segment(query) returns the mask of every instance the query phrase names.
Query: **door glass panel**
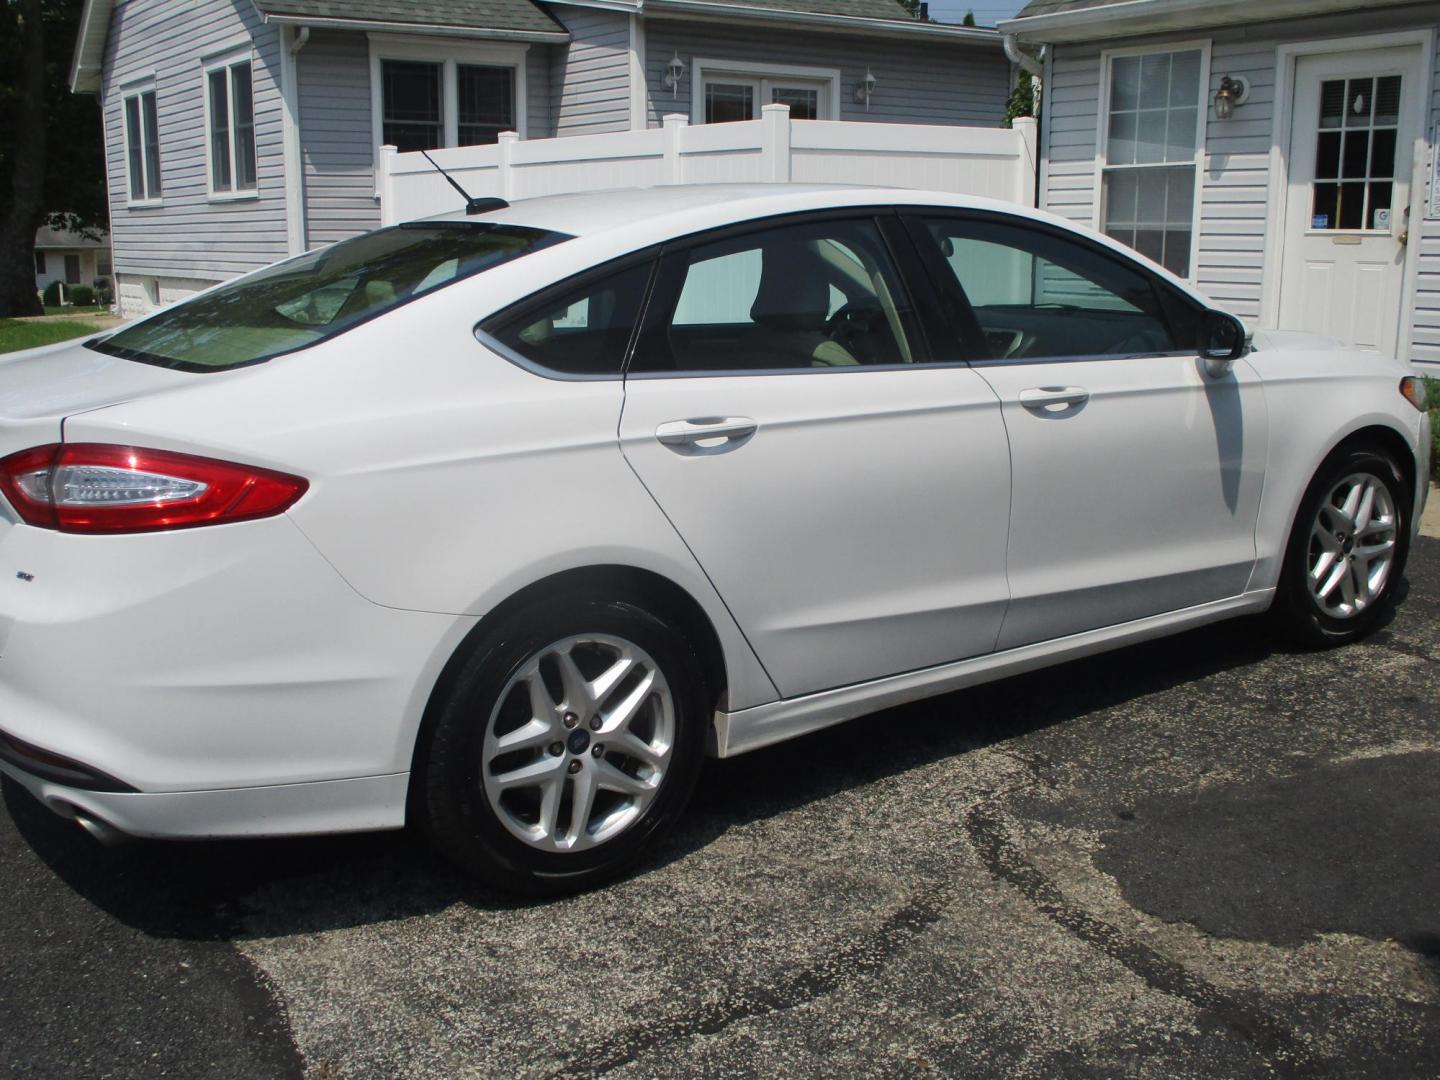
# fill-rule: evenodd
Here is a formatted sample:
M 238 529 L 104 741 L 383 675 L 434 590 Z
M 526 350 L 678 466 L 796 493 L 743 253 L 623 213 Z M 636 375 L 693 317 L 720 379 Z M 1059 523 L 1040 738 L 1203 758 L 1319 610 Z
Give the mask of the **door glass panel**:
M 1198 331 L 1198 313 L 1177 304 L 1169 311 L 1149 276 L 1119 258 L 1046 231 L 988 220 L 932 219 L 925 225 L 964 294 L 993 359 L 1029 361 L 1066 357 L 1158 354 L 1190 349 Z M 1162 229 L 1135 228 L 1133 244 L 1158 260 L 1170 239 Z
M 1324 81 L 1321 88 L 1312 195 L 1311 231 L 1344 230 L 1386 231 L 1391 227 L 1390 214 L 1401 88 L 1400 75 Z
M 755 90 L 753 85 L 742 83 L 707 82 L 705 86 L 705 123 L 718 123 L 750 120 L 755 118 Z
M 843 221 L 779 227 L 695 247 L 668 257 L 660 276 L 676 291 L 663 301 L 658 293 L 631 370 L 654 372 L 741 372 L 757 370 L 805 370 L 912 362 L 913 316 L 877 229 L 869 221 Z
M 789 105 L 791 119 L 814 120 L 819 118 L 819 93 L 817 89 L 801 87 L 774 87 L 771 91 L 771 103 Z

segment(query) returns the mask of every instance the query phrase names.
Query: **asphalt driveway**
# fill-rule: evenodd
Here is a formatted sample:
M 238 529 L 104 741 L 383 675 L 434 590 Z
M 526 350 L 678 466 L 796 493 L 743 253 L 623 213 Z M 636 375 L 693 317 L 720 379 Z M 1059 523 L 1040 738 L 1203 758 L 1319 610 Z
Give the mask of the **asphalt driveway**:
M 1440 541 L 1421 539 L 1411 561 L 1408 596 L 1396 619 L 1360 647 L 1316 655 L 1280 650 L 1251 623 L 1230 623 L 870 717 L 820 735 L 710 767 L 685 828 L 640 875 L 587 897 L 526 906 L 466 884 L 401 836 L 103 850 L 7 785 L 0 831 L 0 1074 L 17 1076 L 362 1077 L 953 1075 L 976 1076 L 1440 1076 Z

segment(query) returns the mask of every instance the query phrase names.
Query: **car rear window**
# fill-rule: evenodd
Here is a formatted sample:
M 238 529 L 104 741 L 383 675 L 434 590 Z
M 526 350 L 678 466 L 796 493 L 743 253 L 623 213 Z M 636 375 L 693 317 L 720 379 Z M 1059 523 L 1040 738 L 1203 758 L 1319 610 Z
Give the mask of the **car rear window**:
M 519 226 L 483 222 L 452 221 L 412 223 L 378 230 L 276 265 L 182 303 L 89 345 L 98 352 L 182 370 L 213 371 L 257 363 L 322 342 L 417 298 L 521 256 L 570 238 L 566 234 Z

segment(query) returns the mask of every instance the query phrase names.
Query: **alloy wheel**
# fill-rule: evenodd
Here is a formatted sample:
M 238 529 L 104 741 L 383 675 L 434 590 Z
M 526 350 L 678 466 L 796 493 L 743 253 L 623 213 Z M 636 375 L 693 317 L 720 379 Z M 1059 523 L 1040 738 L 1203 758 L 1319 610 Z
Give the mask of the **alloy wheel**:
M 675 740 L 675 702 L 660 666 L 638 645 L 617 636 L 593 634 L 563 638 L 532 654 L 508 682 L 487 721 L 482 753 L 482 783 L 487 799 L 502 824 L 514 837 L 542 851 L 571 852 L 593 847 L 618 837 L 643 816 L 664 782 Z
M 1392 572 L 1398 539 L 1398 521 L 1394 500 L 1387 484 L 1378 476 L 1364 472 L 1351 474 L 1339 481 L 1320 505 L 1312 526 L 1308 552 L 1308 584 L 1311 598 L 1323 614 L 1336 619 L 1351 619 L 1370 608 L 1383 594 Z

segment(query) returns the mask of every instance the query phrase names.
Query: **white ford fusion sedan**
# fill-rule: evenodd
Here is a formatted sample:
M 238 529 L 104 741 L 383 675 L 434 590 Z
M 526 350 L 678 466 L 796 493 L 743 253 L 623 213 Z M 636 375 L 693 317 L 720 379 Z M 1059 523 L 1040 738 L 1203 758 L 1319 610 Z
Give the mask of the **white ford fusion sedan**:
M 268 836 L 423 826 L 445 853 L 484 879 L 532 893 L 585 887 L 630 865 L 682 812 L 704 755 L 734 755 L 883 707 L 1243 613 L 1271 609 L 1282 627 L 1312 644 L 1345 643 L 1371 630 L 1392 600 L 1426 491 L 1424 394 L 1402 365 L 1303 334 L 1247 333 L 1184 283 L 1111 241 L 1036 211 L 951 195 L 880 189 L 752 185 L 538 198 L 384 229 L 263 269 L 93 341 L 16 354 L 0 363 L 0 768 L 52 808 L 104 837 Z

